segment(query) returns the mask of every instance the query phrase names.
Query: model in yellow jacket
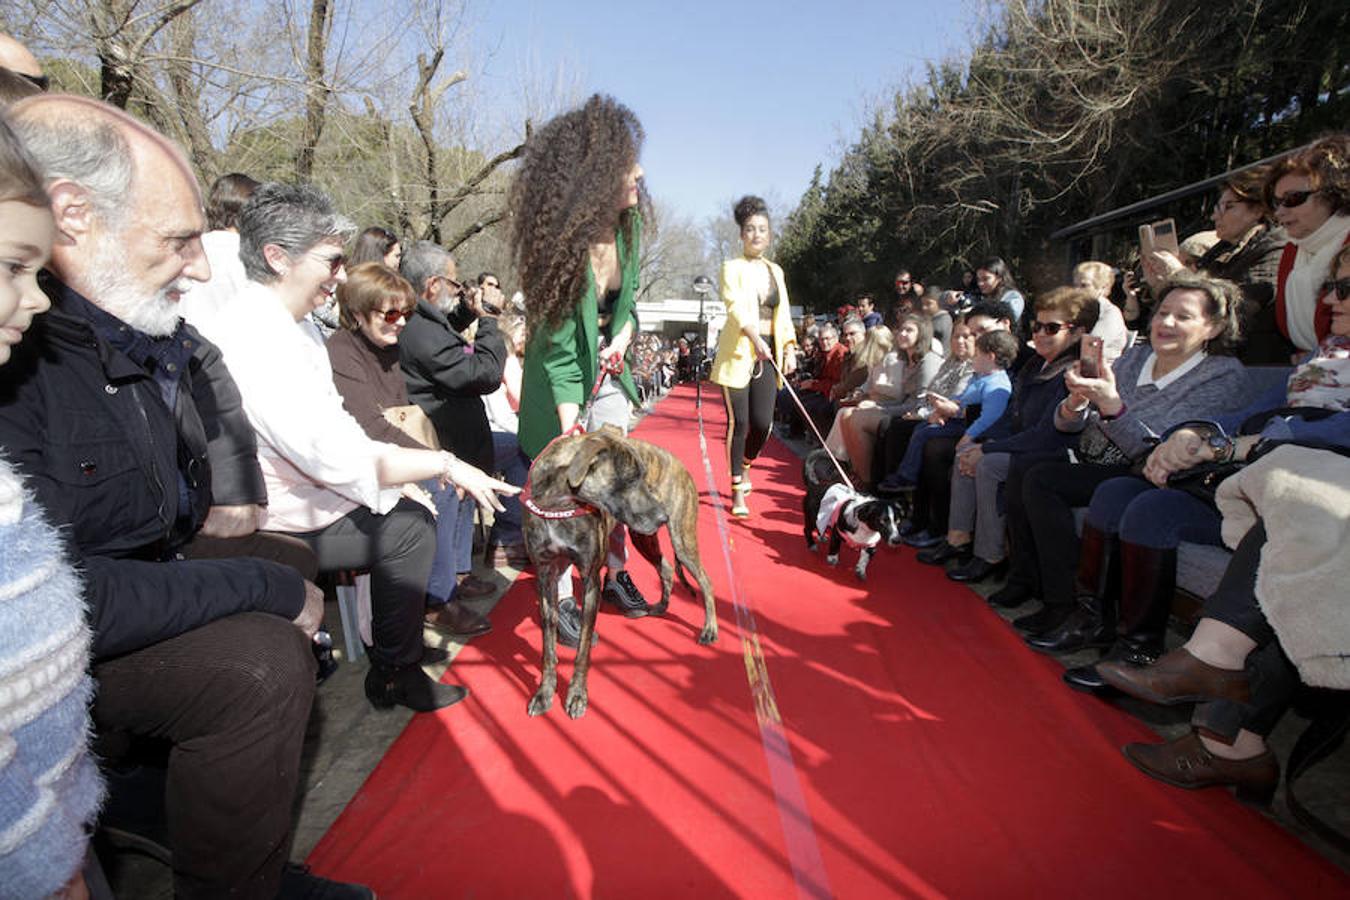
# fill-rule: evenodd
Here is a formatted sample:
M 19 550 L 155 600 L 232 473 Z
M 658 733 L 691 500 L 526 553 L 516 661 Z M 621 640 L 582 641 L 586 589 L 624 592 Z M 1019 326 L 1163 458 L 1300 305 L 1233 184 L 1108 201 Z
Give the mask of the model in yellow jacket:
M 781 267 L 763 257 L 773 236 L 764 200 L 748 195 L 736 203 L 733 214 L 739 227 L 744 252 L 740 258 L 724 261 L 721 272 L 721 295 L 727 307 L 727 318 L 721 332 L 710 378 L 722 387 L 728 415 L 727 446 L 732 488 L 732 515 L 749 516 L 746 496 L 752 487 L 744 472 L 762 449 L 770 433 L 779 380 L 769 360 L 773 360 L 779 371 L 789 375 L 796 367 L 796 338 L 789 311 L 789 300 Z

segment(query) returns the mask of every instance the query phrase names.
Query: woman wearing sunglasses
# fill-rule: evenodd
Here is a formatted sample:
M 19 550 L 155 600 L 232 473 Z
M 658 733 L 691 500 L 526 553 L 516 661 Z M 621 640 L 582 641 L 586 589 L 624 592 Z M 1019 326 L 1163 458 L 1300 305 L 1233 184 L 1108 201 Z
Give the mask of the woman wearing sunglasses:
M 1290 240 L 1280 260 L 1276 285 L 1275 313 L 1279 330 L 1302 354 L 1316 349 L 1320 341 L 1331 333 L 1330 306 L 1318 302 L 1324 294 L 1322 288 L 1334 257 L 1350 240 L 1350 134 L 1341 134 L 1322 139 L 1300 152 L 1273 164 L 1264 197 L 1275 212 L 1275 218 Z
M 517 491 L 449 453 L 372 439 L 344 407 L 335 386 L 329 356 L 304 317 L 328 300 L 347 279 L 342 248 L 355 229 L 317 188 L 269 183 L 259 187 L 240 214 L 240 257 L 249 280 L 229 316 L 220 316 L 202 330 L 221 349 L 255 431 L 269 502 L 262 527 L 304 539 L 318 557 L 320 571 L 367 570 L 371 573 L 373 644 L 365 687 L 368 699 L 379 709 L 397 704 L 422 712 L 447 706 L 466 697 L 466 688 L 436 683 L 420 669 L 425 595 L 437 545 L 431 513 L 406 495 L 405 485 L 433 479 L 462 488 L 482 505 L 500 509 L 495 493 Z M 365 319 L 382 321 L 411 304 L 402 293 L 396 305 L 382 297 L 377 318 L 373 304 Z
M 336 292 L 341 325 L 326 344 L 336 387 L 347 410 L 372 440 L 418 450 L 440 448 L 429 419 L 410 403 L 404 372 L 400 364 L 399 339 L 416 308 L 416 299 L 411 284 L 380 262 L 367 262 L 354 266 Z M 436 552 L 427 589 L 426 624 L 455 638 L 466 639 L 486 633 L 492 628 L 488 620 L 454 600 L 464 598 L 455 585 L 459 562 L 455 557 L 459 504 L 453 488 L 441 487 L 433 481 L 424 483 L 438 512 Z M 412 424 L 396 425 L 399 420 Z

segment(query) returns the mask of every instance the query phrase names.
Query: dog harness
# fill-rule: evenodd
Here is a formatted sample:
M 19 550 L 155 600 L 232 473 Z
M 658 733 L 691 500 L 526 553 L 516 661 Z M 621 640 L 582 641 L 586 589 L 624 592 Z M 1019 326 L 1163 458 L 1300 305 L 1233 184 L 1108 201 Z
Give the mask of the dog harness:
M 854 508 L 867 498 L 854 492 L 847 484 L 835 484 L 829 487 L 822 499 L 817 521 L 817 532 L 823 536 L 831 526 L 838 526 L 839 532 L 850 545 L 856 548 L 869 548 L 877 546 L 880 541 L 880 534 L 858 520 Z

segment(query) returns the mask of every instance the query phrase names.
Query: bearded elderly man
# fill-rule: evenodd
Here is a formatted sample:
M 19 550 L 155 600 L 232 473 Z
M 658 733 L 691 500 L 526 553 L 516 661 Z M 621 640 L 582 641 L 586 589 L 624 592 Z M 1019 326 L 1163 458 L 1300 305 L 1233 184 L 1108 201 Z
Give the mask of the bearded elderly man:
M 10 121 L 43 172 L 59 237 L 50 262 L 52 307 L 13 361 L 0 388 L 0 445 L 24 473 L 53 521 L 63 525 L 85 576 L 97 691 L 93 714 L 98 727 L 171 741 L 165 805 L 177 897 L 371 896 L 367 889 L 323 881 L 287 864 L 302 742 L 314 692 L 314 661 L 309 641 L 322 617 L 322 595 L 293 566 L 259 558 L 197 559 L 200 542 L 217 543 L 205 555 L 223 555 L 221 541 L 246 541 L 256 525 L 260 497 L 246 489 L 211 513 L 216 486 L 232 491 L 261 479 L 236 393 L 214 349 L 178 319 L 178 302 L 185 291 L 211 275 L 201 247 L 202 201 L 187 162 L 170 142 L 114 108 L 82 97 L 48 96 L 25 99 L 9 109 Z M 303 546 L 277 555 L 312 571 L 313 557 Z M 213 514 L 212 537 L 198 532 Z M 250 548 L 269 553 L 259 539 Z

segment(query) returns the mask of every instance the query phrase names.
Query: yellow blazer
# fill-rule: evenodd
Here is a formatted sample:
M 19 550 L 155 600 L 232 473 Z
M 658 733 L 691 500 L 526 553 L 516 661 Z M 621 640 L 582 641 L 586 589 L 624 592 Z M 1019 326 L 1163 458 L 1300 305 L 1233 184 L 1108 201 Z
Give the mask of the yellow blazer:
M 751 379 L 757 358 L 750 340 L 741 330 L 746 322 L 759 323 L 759 306 L 755 288 L 755 269 L 764 264 L 762 260 L 743 257 L 724 261 L 721 270 L 720 292 L 726 307 L 727 317 L 720 334 L 710 377 L 713 382 L 732 388 L 744 388 Z M 781 267 L 769 260 L 768 265 L 777 286 L 779 303 L 774 313 L 772 343 L 776 362 L 781 372 L 785 353 L 788 347 L 796 344 L 795 331 L 791 320 L 788 295 Z M 761 335 L 767 342 L 771 336 Z

